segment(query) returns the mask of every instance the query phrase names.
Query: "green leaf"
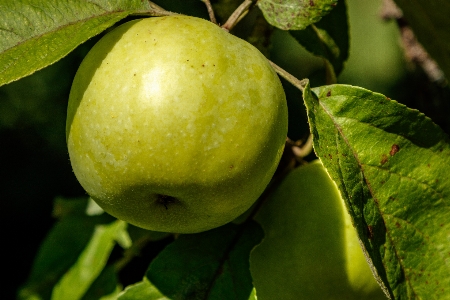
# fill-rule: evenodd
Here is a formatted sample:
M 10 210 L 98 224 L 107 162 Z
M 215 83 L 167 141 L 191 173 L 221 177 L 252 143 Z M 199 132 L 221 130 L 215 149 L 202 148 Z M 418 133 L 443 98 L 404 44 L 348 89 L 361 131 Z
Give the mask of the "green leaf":
M 62 219 L 69 216 L 75 216 L 86 217 L 86 208 L 88 204 L 89 199 L 85 197 L 81 198 L 72 199 L 68 199 L 60 197 L 56 197 L 54 201 L 53 206 L 53 210 L 52 214 L 54 218 Z
M 86 209 L 85 208 L 85 213 L 90 216 L 100 215 L 104 213 L 104 211 L 93 199 L 89 197 Z
M 310 52 L 327 60 L 333 66 L 335 76 L 339 75 L 343 68 L 343 64 L 347 60 L 349 51 L 349 30 L 347 16 L 347 9 L 345 0 L 341 0 L 337 5 L 332 12 L 324 17 L 317 23 L 309 26 L 303 30 L 291 30 L 290 33 L 298 42 Z
M 80 299 L 86 292 L 105 266 L 108 258 L 119 236 L 123 235 L 126 230 L 126 223 L 122 221 L 118 220 L 108 225 L 97 225 L 90 241 L 79 257 L 77 261 L 61 279 L 57 284 L 53 290 L 52 299 L 56 300 L 61 299 L 67 300 L 74 299 Z
M 306 165 L 296 168 L 287 175 L 258 212 L 255 218 L 261 225 L 265 233 L 265 239 L 251 252 L 250 265 L 253 282 L 260 300 L 282 299 L 287 300 L 307 300 L 312 299 L 329 300 L 334 299 L 357 300 L 387 299 L 374 279 L 361 249 L 355 230 L 351 224 L 350 217 L 344 209 L 344 203 L 335 184 L 330 178 L 320 161 L 316 160 Z
M 249 267 L 249 254 L 252 249 L 263 238 L 263 233 L 259 225 L 252 221 L 241 225 L 229 224 L 200 234 L 182 235 L 159 254 L 150 265 L 146 275 L 149 280 L 165 295 L 174 300 L 183 299 L 248 299 L 253 287 Z
M 395 0 L 398 6 L 402 9 L 404 17 L 413 30 L 418 40 L 441 67 L 447 78 L 450 78 L 450 17 L 450 1 L 446 0 L 436 0 L 432 1 L 422 0 Z
M 171 300 L 166 297 L 150 282 L 144 277 L 143 281 L 127 287 L 119 296 L 116 300 Z
M 141 228 L 130 224 L 128 224 L 127 230 L 130 237 L 133 243 L 138 243 L 145 240 L 148 241 L 158 241 L 168 237 L 172 234 L 171 233 L 152 231 L 144 229 Z
M 256 290 L 254 287 L 253 289 L 248 300 L 257 300 Z
M 0 0 L 0 86 L 19 79 L 45 67 L 59 60 L 85 41 L 98 34 L 118 21 L 133 13 L 152 13 L 149 1 L 131 0 L 101 0 L 85 1 L 81 0 L 67 1 L 47 0 L 49 1 L 29 0 L 14 1 L 6 0 Z
M 359 236 L 381 282 L 395 299 L 450 299 L 450 221 L 450 149 L 448 136 L 428 118 L 419 112 L 408 108 L 382 95 L 361 88 L 343 85 L 326 86 L 311 90 L 308 85 L 303 92 L 314 142 L 314 148 L 330 175 L 337 184 L 357 228 Z
M 104 268 L 95 280 L 88 289 L 84 295 L 80 300 L 97 300 L 103 297 L 111 294 L 115 292 L 117 288 L 118 282 L 116 271 L 113 265 L 109 265 Z
M 20 299 L 25 299 L 34 296 L 49 300 L 53 287 L 63 275 L 76 261 L 82 251 L 89 241 L 96 225 L 102 223 L 112 220 L 110 218 L 100 217 L 95 218 L 74 214 L 76 215 L 68 215 L 55 224 L 42 244 L 36 257 L 29 278 L 24 286 L 20 291 L 19 296 Z M 68 212 L 68 206 L 64 207 L 63 203 L 72 203 L 68 200 L 64 201 L 60 199 L 55 202 L 55 207 L 60 207 L 60 212 Z M 78 204 L 78 200 L 72 202 Z
M 318 22 L 321 18 L 330 12 L 337 3 L 337 0 L 261 0 L 257 2 L 267 21 L 274 26 L 284 30 L 300 30 L 305 28 L 311 24 Z

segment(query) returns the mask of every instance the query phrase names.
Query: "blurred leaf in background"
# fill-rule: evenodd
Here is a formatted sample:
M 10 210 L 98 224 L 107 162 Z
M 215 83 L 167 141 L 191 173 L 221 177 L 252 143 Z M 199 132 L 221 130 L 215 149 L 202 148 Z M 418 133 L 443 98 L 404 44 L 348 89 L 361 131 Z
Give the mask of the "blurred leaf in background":
M 346 62 L 344 70 L 338 79 L 338 83 L 346 83 L 362 87 L 382 93 L 387 93 L 391 87 L 395 85 L 401 77 L 405 75 L 405 65 L 403 57 L 397 25 L 393 22 L 384 22 L 380 16 L 380 11 L 383 0 L 348 0 L 348 12 L 350 23 L 350 53 L 348 61 Z

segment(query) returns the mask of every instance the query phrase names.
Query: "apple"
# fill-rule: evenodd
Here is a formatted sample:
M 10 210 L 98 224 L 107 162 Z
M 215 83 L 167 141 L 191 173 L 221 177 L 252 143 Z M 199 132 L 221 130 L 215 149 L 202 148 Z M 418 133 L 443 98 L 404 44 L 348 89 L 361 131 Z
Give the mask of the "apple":
M 282 154 L 287 133 L 287 108 L 285 96 L 280 80 L 264 56 L 250 44 L 228 33 L 209 21 L 189 16 L 170 16 L 141 19 L 128 22 L 107 33 L 91 50 L 81 64 L 73 82 L 69 99 L 66 131 L 69 156 L 75 176 L 86 191 L 106 212 L 139 227 L 161 232 L 194 233 L 220 226 L 231 221 L 245 211 L 256 201 L 271 179 Z
M 337 300 L 366 300 L 387 299 L 373 276 L 359 243 L 357 235 L 343 201 L 335 184 L 330 178 L 319 160 L 298 168 L 289 173 L 255 217 L 264 229 L 265 239 L 251 252 L 250 263 L 252 276 L 259 300 L 271 299 L 300 300 L 304 299 Z

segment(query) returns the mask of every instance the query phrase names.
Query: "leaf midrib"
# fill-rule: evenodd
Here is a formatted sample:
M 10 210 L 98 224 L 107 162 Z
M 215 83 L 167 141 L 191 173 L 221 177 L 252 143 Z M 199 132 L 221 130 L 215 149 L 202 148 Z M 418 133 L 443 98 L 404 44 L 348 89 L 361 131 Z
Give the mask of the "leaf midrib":
M 395 255 L 399 264 L 400 265 L 406 280 L 411 290 L 417 298 L 417 294 L 414 289 L 411 285 L 411 282 L 406 275 L 407 274 L 405 271 L 406 269 L 401 260 L 395 243 L 390 233 L 390 231 L 386 225 L 384 216 L 381 211 L 379 206 L 379 202 L 378 198 L 376 198 L 372 187 L 364 172 L 364 169 L 358 155 L 351 146 L 347 138 L 344 134 L 341 127 L 336 123 L 332 115 L 326 108 L 322 103 L 318 97 L 317 101 L 323 110 L 329 117 L 333 124 L 340 134 L 346 144 L 351 151 L 355 159 L 358 164 L 359 168 L 362 173 L 364 180 L 375 203 L 379 213 L 382 218 L 385 230 L 388 237 L 393 246 Z M 382 260 L 385 270 L 387 269 L 385 265 L 383 260 Z
M 3 54 L 13 50 L 17 47 L 21 45 L 32 41 L 40 38 L 44 36 L 50 35 L 60 30 L 66 30 L 76 24 L 82 23 L 86 23 L 86 22 L 95 18 L 101 17 L 109 15 L 118 14 L 125 12 L 128 12 L 125 10 L 117 10 L 119 11 L 107 12 L 102 14 L 94 15 L 91 16 L 87 18 L 81 19 L 71 22 L 69 22 L 63 25 L 55 27 L 51 30 L 45 32 L 41 34 L 36 35 L 29 38 L 27 38 L 20 42 L 2 51 L 1 53 L 3 56 Z M 5 30 L 6 32 L 6 29 L 0 28 L 0 30 Z M 85 39 L 89 39 L 89 37 Z

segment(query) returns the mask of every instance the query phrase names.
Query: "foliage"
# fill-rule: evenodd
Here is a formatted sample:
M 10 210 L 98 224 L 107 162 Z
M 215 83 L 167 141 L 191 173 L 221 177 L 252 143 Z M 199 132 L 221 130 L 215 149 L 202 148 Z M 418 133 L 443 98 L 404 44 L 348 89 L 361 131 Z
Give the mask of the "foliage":
M 290 112 L 289 136 L 295 140 L 308 134 L 301 127 L 308 121 L 315 153 L 309 154 L 305 137 L 303 146 L 287 144 L 283 158 L 271 183 L 255 205 L 246 213 L 231 223 L 209 231 L 190 235 L 177 235 L 147 231 L 128 225 L 105 214 L 86 198 L 70 199 L 58 198 L 54 203 L 55 223 L 40 247 L 28 277 L 18 293 L 19 299 L 257 299 L 259 283 L 251 277 L 280 278 L 285 274 L 251 274 L 249 259 L 271 234 L 257 213 L 269 201 L 283 203 L 283 193 L 274 193 L 287 174 L 318 157 L 337 186 L 349 212 L 371 269 L 386 296 L 392 299 L 450 299 L 450 180 L 449 176 L 450 158 L 448 110 L 438 111 L 443 118 L 430 119 L 423 114 L 383 95 L 363 88 L 338 83 L 340 74 L 345 72 L 345 62 L 355 54 L 350 51 L 348 9 L 351 1 L 335 0 L 292 1 L 288 0 L 254 1 L 217 0 L 212 2 L 219 22 L 234 34 L 249 41 L 281 65 L 275 58 L 299 45 L 304 47 L 302 56 L 309 79 L 301 81 L 274 65 L 283 78 Z M 53 93 L 66 98 L 67 76 L 58 82 L 55 69 L 73 76 L 73 70 L 65 71 L 72 63 L 76 68 L 92 43 L 84 43 L 121 22 L 135 18 L 180 13 L 209 18 L 203 1 L 193 0 L 148 1 L 102 0 L 88 1 L 0 0 L 0 113 L 2 130 L 16 126 L 28 118 L 30 124 L 38 126 L 40 118 L 24 108 L 35 99 L 41 119 L 59 120 L 57 106 L 47 110 L 38 107 L 47 107 L 46 99 Z M 433 2 L 395 0 L 417 37 L 448 78 L 450 72 L 449 27 L 450 5 L 444 0 Z M 290 206 L 279 205 L 282 215 L 291 215 L 285 220 L 294 231 L 300 226 L 295 209 L 290 211 Z M 415 86 L 409 86 L 394 94 L 404 98 L 419 97 L 418 93 L 409 93 Z M 449 98 L 448 86 L 431 83 L 434 90 Z M 34 91 L 41 85 L 39 98 L 23 92 L 27 83 Z M 244 11 L 233 20 L 226 19 L 238 6 Z M 65 140 L 62 130 L 50 139 Z M 304 66 L 288 62 L 293 71 Z M 299 89 L 303 95 L 304 107 L 299 104 Z M 319 180 L 310 183 L 320 189 L 323 183 Z M 132 267 L 140 258 L 144 259 L 139 268 Z M 426 82 L 426 76 L 416 71 L 421 76 L 417 82 Z M 123 277 L 133 268 L 131 280 Z M 283 37 L 284 44 L 277 43 L 279 35 Z M 296 109 L 304 111 L 292 117 Z M 305 195 L 305 202 L 315 200 Z M 448 101 L 441 107 L 450 108 Z M 439 121 L 441 128 L 432 121 Z M 280 288 L 274 284 L 267 287 Z

